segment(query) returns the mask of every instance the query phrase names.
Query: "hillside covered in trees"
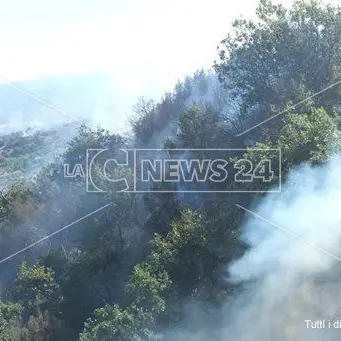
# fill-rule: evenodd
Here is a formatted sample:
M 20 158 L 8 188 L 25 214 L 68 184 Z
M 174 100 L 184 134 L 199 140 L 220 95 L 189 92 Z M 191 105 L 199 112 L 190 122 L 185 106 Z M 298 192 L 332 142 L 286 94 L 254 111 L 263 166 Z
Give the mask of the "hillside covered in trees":
M 59 155 L 52 155 L 47 145 L 64 148 L 64 141 L 57 140 L 58 132 L 13 133 L 0 138 L 4 158 L 0 160 L 0 177 L 16 171 L 27 172 L 48 154 L 50 160 L 34 176 L 5 184 L 0 199 L 0 341 L 174 341 L 239 340 L 243 341 L 302 340 L 339 340 L 338 329 L 330 328 L 322 331 L 311 328 L 305 320 L 341 320 L 340 262 L 341 238 L 340 190 L 341 164 L 339 156 L 341 149 L 341 7 L 297 0 L 290 9 L 261 0 L 254 20 L 239 19 L 235 21 L 229 35 L 220 44 L 212 70 L 201 70 L 179 83 L 159 101 L 142 98 L 136 104 L 130 120 L 132 134 L 116 134 L 99 127 L 95 129 L 82 125 Z M 64 164 L 86 166 L 86 149 L 108 149 L 114 151 L 125 148 L 163 148 L 171 150 L 235 149 L 234 158 L 261 163 L 268 154 L 255 151 L 280 148 L 282 154 L 273 163 L 283 185 L 281 193 L 266 193 L 272 186 L 266 182 L 249 182 L 247 193 L 233 193 L 234 183 L 215 183 L 215 193 L 152 192 L 146 193 L 117 192 L 114 185 L 102 193 L 88 193 L 83 177 L 69 178 L 64 176 Z M 119 174 L 131 180 L 132 173 L 119 168 Z M 98 157 L 96 169 L 101 169 L 106 160 Z M 158 189 L 169 189 L 170 183 L 160 182 Z M 93 175 L 101 183 L 103 174 L 97 170 Z

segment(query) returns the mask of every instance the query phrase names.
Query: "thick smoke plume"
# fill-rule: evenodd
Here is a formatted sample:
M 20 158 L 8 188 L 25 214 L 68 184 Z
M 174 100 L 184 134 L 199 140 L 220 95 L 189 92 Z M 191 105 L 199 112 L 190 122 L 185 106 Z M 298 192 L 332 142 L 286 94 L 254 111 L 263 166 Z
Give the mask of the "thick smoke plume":
M 244 294 L 239 297 L 229 309 L 229 322 L 224 334 L 224 340 L 255 341 L 286 340 L 340 340 L 341 326 L 334 321 L 341 320 L 341 292 L 340 288 L 341 258 L 340 238 L 341 234 L 341 159 L 339 155 L 323 167 L 301 166 L 290 174 L 281 194 L 268 196 L 252 211 L 267 219 L 269 223 L 257 217 L 250 216 L 245 227 L 244 237 L 250 246 L 250 250 L 230 267 L 231 280 L 246 283 Z M 325 327 L 313 329 L 314 324 L 305 320 L 325 320 Z
M 215 321 L 219 320 L 218 325 L 201 328 L 203 319 L 201 309 L 191 307 L 187 326 L 195 326 L 195 332 L 172 331 L 169 340 L 191 340 L 202 341 L 210 339 L 222 341 L 265 341 L 340 340 L 341 328 L 341 292 L 340 288 L 341 268 L 341 157 L 337 156 L 324 166 L 303 165 L 292 171 L 282 189 L 282 193 L 268 195 L 262 199 L 253 207 L 246 214 L 247 219 L 244 227 L 243 238 L 249 246 L 249 250 L 229 267 L 229 281 L 240 285 L 241 289 L 231 301 L 224 303 L 224 308 L 209 315 Z

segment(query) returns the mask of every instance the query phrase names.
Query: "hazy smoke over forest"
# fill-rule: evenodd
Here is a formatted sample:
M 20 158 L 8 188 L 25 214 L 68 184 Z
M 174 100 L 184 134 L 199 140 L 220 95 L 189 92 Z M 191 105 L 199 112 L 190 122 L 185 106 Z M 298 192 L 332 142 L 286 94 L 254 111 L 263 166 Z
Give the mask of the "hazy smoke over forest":
M 212 311 L 212 319 L 218 321 L 218 326 L 207 328 L 207 324 L 201 329 L 200 320 L 207 317 L 199 307 L 192 303 L 187 308 L 188 320 L 187 331 L 172 329 L 165 332 L 166 341 L 185 340 L 203 341 L 209 339 L 221 340 L 258 341 L 287 340 L 338 340 L 340 330 L 332 324 L 339 319 L 337 314 L 341 307 L 341 295 L 338 282 L 341 277 L 341 254 L 338 247 L 341 235 L 341 195 L 341 157 L 337 156 L 326 165 L 314 167 L 306 164 L 292 170 L 283 186 L 280 194 L 268 194 L 254 204 L 248 213 L 243 228 L 243 239 L 249 247 L 248 251 L 239 259 L 228 266 L 226 281 L 240 285 L 238 292 L 218 310 Z M 223 102 L 219 102 L 219 98 L 224 98 L 222 89 L 218 89 L 216 76 L 203 74 L 192 81 L 190 94 L 183 107 L 188 108 L 193 105 L 204 107 L 213 103 L 229 115 L 233 107 L 225 98 Z M 166 138 L 176 136 L 177 119 L 173 119 L 157 134 L 155 139 L 150 138 L 150 145 L 162 145 Z M 307 320 L 316 321 L 325 320 L 325 329 L 314 329 Z
M 188 47 L 197 56 L 211 25 L 196 14 L 197 4 L 174 12 L 165 36 L 160 29 L 161 19 L 154 10 L 146 16 L 134 5 L 134 13 L 161 36 L 159 41 L 134 20 L 132 40 L 122 25 L 116 30 L 125 47 L 133 47 L 121 63 L 113 59 L 118 71 L 106 69 L 80 74 L 62 74 L 57 69 L 53 76 L 11 83 L 0 78 L 0 176 L 0 341 L 323 341 L 339 341 L 341 329 L 341 67 L 341 7 L 313 0 L 295 0 L 291 7 L 267 0 L 260 0 L 252 17 L 238 17 L 228 25 L 230 7 L 207 5 L 215 13 L 225 13 L 226 32 L 212 38 L 214 58 L 200 70 L 186 52 Z M 188 57 L 190 62 L 176 84 L 172 68 Z M 173 23 L 179 31 L 182 13 L 186 23 L 181 34 L 184 44 L 174 36 Z M 118 41 L 103 38 L 106 48 L 120 53 Z M 161 57 L 150 58 L 143 54 L 155 47 Z M 199 33 L 188 19 L 193 19 L 204 28 L 205 34 Z M 168 76 L 163 87 L 162 73 L 158 73 L 158 62 Z M 96 55 L 98 48 L 90 44 L 86 44 Z M 145 78 L 137 70 L 143 66 Z M 214 14 L 211 21 L 219 22 Z M 143 39 L 135 35 L 137 29 Z
M 323 336 L 333 340 L 339 339 L 339 329 L 307 329 L 305 320 L 332 320 L 338 318 L 336 314 L 340 307 L 341 294 L 337 282 L 340 277 L 341 261 L 339 245 L 341 234 L 341 212 L 339 208 L 341 203 L 340 193 L 341 187 L 341 160 L 338 156 L 328 164 L 322 167 L 302 166 L 291 174 L 281 194 L 276 196 L 268 196 L 254 209 L 262 217 L 266 217 L 271 223 L 263 221 L 259 218 L 250 218 L 246 223 L 244 237 L 252 248 L 244 256 L 230 267 L 231 279 L 238 281 L 250 281 L 246 293 L 235 303 L 241 305 L 231 322 L 232 327 L 227 329 L 228 334 L 236 335 L 237 339 L 242 341 L 255 340 L 320 340 Z
M 341 256 L 339 246 L 341 234 L 341 196 L 341 157 L 337 156 L 326 165 L 317 167 L 303 165 L 292 171 L 280 194 L 268 195 L 249 210 L 257 214 L 254 216 L 249 212 L 243 228 L 243 238 L 250 248 L 242 257 L 228 267 L 229 281 L 243 285 L 240 293 L 226 303 L 222 311 L 215 312 L 224 323 L 221 330 L 198 331 L 193 339 L 197 340 L 206 340 L 213 337 L 217 340 L 259 341 L 286 340 L 339 340 L 341 327 L 338 312 L 340 308 L 341 293 L 339 289 L 339 281 L 341 277 Z M 325 328 L 313 328 L 314 322 L 325 321 Z M 192 339 L 187 333 L 182 339 Z

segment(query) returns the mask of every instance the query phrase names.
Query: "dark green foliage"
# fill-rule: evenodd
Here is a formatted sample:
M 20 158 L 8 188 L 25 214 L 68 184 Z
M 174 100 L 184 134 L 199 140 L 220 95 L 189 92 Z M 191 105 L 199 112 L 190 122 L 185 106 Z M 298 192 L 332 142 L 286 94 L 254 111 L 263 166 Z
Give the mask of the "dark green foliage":
M 224 84 L 235 94 L 242 97 L 241 115 L 245 118 L 245 127 L 272 115 L 273 106 L 279 111 L 284 109 L 288 101 L 295 103 L 327 87 L 340 79 L 340 73 L 341 49 L 339 37 L 341 32 L 341 11 L 340 7 L 325 6 L 315 0 L 308 2 L 296 1 L 292 9 L 288 10 L 281 5 L 274 5 L 268 0 L 262 0 L 257 10 L 257 20 L 238 19 L 233 24 L 234 31 L 227 36 L 222 42 L 219 50 L 220 60 L 215 63 L 215 68 Z M 340 86 L 335 86 L 323 94 L 314 98 L 315 105 L 330 107 L 339 104 Z M 271 126 L 277 121 L 273 121 L 259 128 L 267 132 L 271 131 Z M 301 105 L 296 110 L 303 110 Z
M 9 303 L 3 304 L 5 303 L 0 302 L 0 341 L 14 341 L 19 340 L 21 315 L 22 307 L 17 303 Z
M 62 300 L 61 292 L 60 292 L 59 287 L 54 278 L 54 272 L 50 269 L 40 265 L 34 265 L 33 267 L 29 267 L 24 263 L 22 263 L 19 270 L 15 283 L 15 287 L 13 291 L 13 296 L 14 300 L 20 302 L 24 309 L 23 312 L 25 316 L 35 315 L 39 312 L 46 310 L 56 315 L 59 313 L 59 306 Z

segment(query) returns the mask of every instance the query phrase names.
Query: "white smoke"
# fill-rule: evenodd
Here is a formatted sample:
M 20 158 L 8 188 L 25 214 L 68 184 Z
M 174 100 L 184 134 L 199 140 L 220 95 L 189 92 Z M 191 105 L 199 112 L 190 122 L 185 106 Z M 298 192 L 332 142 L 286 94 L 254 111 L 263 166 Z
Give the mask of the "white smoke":
M 281 194 L 266 196 L 257 208 L 250 209 L 259 216 L 250 216 L 245 226 L 244 237 L 251 248 L 243 257 L 230 266 L 231 281 L 246 283 L 244 293 L 229 307 L 228 324 L 223 333 L 225 340 L 254 341 L 287 340 L 340 340 L 341 329 L 334 329 L 332 322 L 341 319 L 341 292 L 339 284 L 341 277 L 341 194 L 341 159 L 338 155 L 327 164 L 319 167 L 301 166 L 291 173 Z M 325 328 L 314 329 L 306 320 L 325 320 Z M 259 217 L 267 218 L 267 222 Z
M 246 213 L 246 219 L 242 238 L 249 244 L 249 249 L 244 255 L 229 266 L 229 280 L 233 283 L 241 285 L 239 291 L 225 303 L 223 307 L 207 315 L 192 303 L 188 309 L 187 330 L 172 330 L 167 333 L 166 340 L 184 341 L 188 340 L 199 341 L 213 340 L 220 341 L 320 341 L 325 340 L 336 341 L 340 340 L 341 328 L 341 199 L 341 156 L 336 156 L 328 164 L 313 167 L 307 164 L 298 167 L 290 173 L 281 193 L 277 194 L 268 194 Z M 208 319 L 219 322 L 213 326 L 212 322 L 206 323 Z M 315 321 L 318 328 L 312 328 Z

